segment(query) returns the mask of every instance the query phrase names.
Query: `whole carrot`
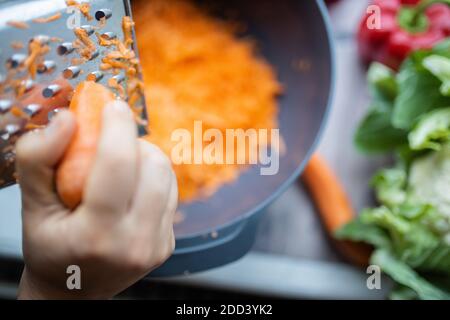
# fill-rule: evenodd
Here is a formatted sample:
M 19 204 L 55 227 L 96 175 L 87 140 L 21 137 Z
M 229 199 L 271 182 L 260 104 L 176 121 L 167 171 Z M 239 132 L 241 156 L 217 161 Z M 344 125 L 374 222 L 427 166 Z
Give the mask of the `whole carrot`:
M 344 189 L 335 174 L 328 166 L 324 159 L 319 154 L 314 154 L 304 171 L 301 179 L 309 191 L 319 212 L 322 221 L 329 235 L 333 238 L 335 232 L 353 219 L 355 215 L 349 199 Z M 371 251 L 371 248 L 363 244 L 345 241 L 340 241 L 336 240 L 338 250 L 353 263 L 362 266 L 367 266 Z
M 93 163 L 95 157 L 101 129 L 101 121 L 104 107 L 110 102 L 115 100 L 114 94 L 108 89 L 101 85 L 91 81 L 87 81 L 79 84 L 75 91 L 70 104 L 70 111 L 74 114 L 77 121 L 77 129 L 67 150 L 63 158 L 56 171 L 56 184 L 58 193 L 62 201 L 68 208 L 72 209 L 79 205 L 82 199 L 84 186 Z

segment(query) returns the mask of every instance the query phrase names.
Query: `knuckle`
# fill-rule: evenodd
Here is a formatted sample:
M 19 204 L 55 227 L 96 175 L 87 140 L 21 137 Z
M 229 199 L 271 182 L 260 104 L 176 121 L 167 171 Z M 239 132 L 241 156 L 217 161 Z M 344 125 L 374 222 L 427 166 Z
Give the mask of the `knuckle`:
M 95 262 L 97 263 L 106 260 L 108 256 L 108 252 L 101 242 L 94 242 L 87 245 L 82 245 L 78 248 L 76 250 L 77 254 L 76 255 L 77 259 L 83 262 Z
M 113 253 L 111 247 L 108 237 L 101 232 L 86 232 L 83 236 L 84 241 L 79 241 L 79 239 L 72 239 L 75 241 L 71 241 L 71 246 L 75 256 L 79 260 L 85 262 L 95 262 L 97 263 L 109 259 Z
M 148 254 L 145 253 L 140 250 L 130 250 L 126 258 L 126 263 L 129 269 L 134 272 L 139 273 L 144 273 L 150 270 L 152 266 L 151 261 Z

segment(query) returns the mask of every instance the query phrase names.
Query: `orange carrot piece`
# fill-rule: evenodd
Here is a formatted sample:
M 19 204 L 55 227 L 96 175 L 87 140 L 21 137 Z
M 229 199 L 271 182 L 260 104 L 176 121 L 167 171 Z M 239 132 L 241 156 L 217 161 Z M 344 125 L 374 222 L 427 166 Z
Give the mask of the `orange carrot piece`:
M 41 84 L 36 85 L 29 93 L 25 95 L 21 101 L 21 105 L 24 107 L 30 104 L 36 103 L 40 105 L 42 109 L 39 113 L 32 118 L 30 124 L 38 126 L 46 125 L 48 121 L 48 113 L 54 109 L 58 108 L 60 109 L 65 108 L 69 106 L 70 96 L 73 91 L 73 88 L 69 82 L 69 81 L 59 76 L 59 78 L 51 83 L 56 84 L 61 87 L 61 91 L 54 97 L 50 98 L 43 98 L 42 91 L 45 87 L 45 85 Z
M 31 20 L 35 23 L 43 24 L 55 21 L 60 19 L 62 16 L 61 12 L 59 12 L 51 16 L 38 18 Z
M 324 159 L 316 153 L 311 159 L 302 175 L 302 180 L 314 201 L 326 230 L 332 239 L 335 232 L 349 222 L 354 219 L 355 215 L 349 199 L 339 180 L 334 173 L 328 166 Z M 336 240 L 336 244 L 339 251 L 352 262 L 357 265 L 362 266 L 367 265 L 371 252 L 371 247 L 364 244 L 345 241 L 340 241 Z
M 80 204 L 83 196 L 83 191 L 87 178 L 92 166 L 96 152 L 101 130 L 101 121 L 103 110 L 107 103 L 115 100 L 114 94 L 110 90 L 103 86 L 94 82 L 88 81 L 79 84 L 74 93 L 70 106 L 70 110 L 75 116 L 78 125 L 77 130 L 56 172 L 56 183 L 58 193 L 62 201 L 68 208 L 73 209 Z

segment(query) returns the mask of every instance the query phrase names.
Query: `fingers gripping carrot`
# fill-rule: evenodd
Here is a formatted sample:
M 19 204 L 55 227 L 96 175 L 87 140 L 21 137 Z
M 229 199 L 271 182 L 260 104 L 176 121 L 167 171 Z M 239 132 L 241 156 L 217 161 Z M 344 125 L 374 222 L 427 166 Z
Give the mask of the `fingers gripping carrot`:
M 84 186 L 93 163 L 100 135 L 101 127 L 101 121 L 104 107 L 110 102 L 115 100 L 114 94 L 110 90 L 103 86 L 94 82 L 87 81 L 79 84 L 75 91 L 70 104 L 70 111 L 74 114 L 77 121 L 77 130 L 56 172 L 56 183 L 58 194 L 65 205 L 69 208 L 74 209 L 82 200 Z
M 332 238 L 336 231 L 352 220 L 355 216 L 354 212 L 349 199 L 344 189 L 336 176 L 328 166 L 324 159 L 316 153 L 311 159 L 302 175 L 302 180 L 309 191 L 314 201 L 320 215 L 322 221 L 328 233 Z M 336 244 L 341 253 L 354 263 L 361 266 L 367 265 L 371 250 L 370 246 L 344 241 L 337 241 Z

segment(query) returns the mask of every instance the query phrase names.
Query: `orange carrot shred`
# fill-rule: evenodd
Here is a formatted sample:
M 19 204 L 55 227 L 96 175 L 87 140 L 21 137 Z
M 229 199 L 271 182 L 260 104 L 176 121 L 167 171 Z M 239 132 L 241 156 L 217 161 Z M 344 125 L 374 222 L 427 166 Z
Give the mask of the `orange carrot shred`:
M 62 15 L 60 12 L 57 13 L 51 16 L 47 17 L 43 17 L 37 18 L 32 20 L 33 22 L 42 24 L 52 22 L 60 19 Z

